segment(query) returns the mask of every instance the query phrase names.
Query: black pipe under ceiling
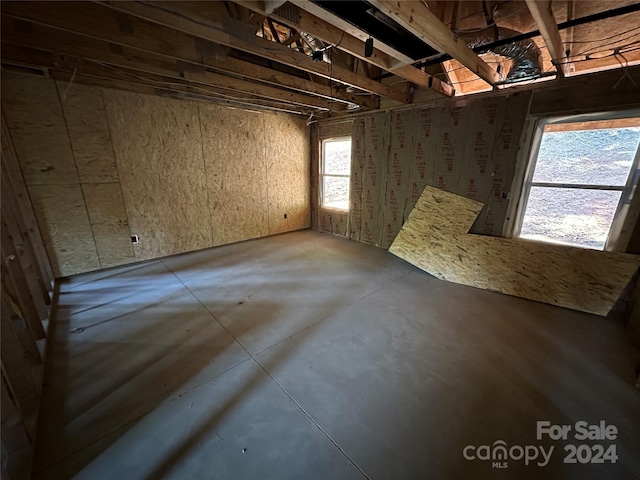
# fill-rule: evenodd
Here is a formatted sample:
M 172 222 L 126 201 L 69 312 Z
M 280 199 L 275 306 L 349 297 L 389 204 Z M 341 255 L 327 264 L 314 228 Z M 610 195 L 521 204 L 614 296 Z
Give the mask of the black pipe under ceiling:
M 383 14 L 368 2 L 361 0 L 344 0 L 340 1 L 330 0 L 310 0 L 315 4 L 330 12 L 370 35 L 375 39 L 391 47 L 414 60 L 423 59 L 441 53 L 424 42 L 392 19 Z
M 563 22 L 558 24 L 558 29 L 563 30 L 568 28 L 623 15 L 640 11 L 640 3 L 636 3 L 626 6 L 609 10 Z M 539 30 L 535 30 L 530 32 L 506 38 L 502 38 L 490 43 L 473 46 L 472 50 L 477 53 L 483 53 L 489 51 L 494 51 L 499 48 L 508 45 L 511 43 L 526 41 L 541 34 Z M 415 65 L 418 68 L 434 65 L 453 58 L 449 55 L 443 53 Z

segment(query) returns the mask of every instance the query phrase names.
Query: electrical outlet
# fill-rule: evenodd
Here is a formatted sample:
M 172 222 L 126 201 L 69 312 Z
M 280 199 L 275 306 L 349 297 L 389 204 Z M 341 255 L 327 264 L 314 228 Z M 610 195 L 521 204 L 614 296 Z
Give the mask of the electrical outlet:
M 131 235 L 131 240 L 132 244 L 138 244 L 139 242 L 139 240 L 138 235 Z

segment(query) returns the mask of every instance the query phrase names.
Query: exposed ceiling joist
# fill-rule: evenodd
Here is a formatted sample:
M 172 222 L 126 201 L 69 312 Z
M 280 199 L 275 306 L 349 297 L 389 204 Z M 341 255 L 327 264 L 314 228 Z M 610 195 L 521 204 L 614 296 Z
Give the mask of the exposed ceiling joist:
M 3 45 L 3 60 L 4 68 L 21 73 L 43 74 L 48 78 L 110 88 L 116 88 L 141 93 L 182 98 L 201 100 L 246 108 L 257 108 L 296 114 L 308 114 L 308 110 L 298 106 L 269 101 L 249 95 L 226 92 L 222 90 L 208 87 L 202 88 L 187 83 L 183 84 L 168 82 L 166 78 L 147 74 L 143 77 L 135 78 L 127 75 L 124 71 L 115 73 L 106 67 L 96 64 L 82 64 L 73 58 L 61 58 L 49 52 L 43 51 L 34 52 L 26 47 L 18 47 L 11 45 Z
M 299 94 L 252 82 L 205 71 L 187 70 L 180 74 L 169 68 L 164 68 L 145 63 L 140 58 L 136 62 L 135 68 L 76 56 L 67 50 L 60 50 L 55 52 L 60 57 L 77 59 L 77 63 L 82 65 L 81 72 L 86 75 L 100 76 L 104 78 L 111 76 L 125 80 L 146 81 L 159 88 L 180 86 L 184 87 L 190 86 L 193 91 L 201 93 L 211 88 L 222 95 L 249 96 L 256 99 L 279 102 L 297 107 L 327 112 L 330 108 L 326 101 L 306 95 Z M 13 48 L 23 48 L 3 41 L 2 45 L 4 62 L 15 60 L 13 53 Z M 62 68 L 55 65 L 40 65 L 50 69 Z M 41 45 L 38 50 L 47 52 L 47 47 Z M 100 71 L 101 75 L 95 72 Z M 33 51 L 28 52 L 33 55 Z
M 553 63 L 559 75 L 564 76 L 567 72 L 568 64 L 557 23 L 552 11 L 550 0 L 544 0 L 540 1 L 534 0 L 526 0 L 527 5 L 531 14 L 535 21 L 547 47 Z
M 419 38 L 434 48 L 450 55 L 459 61 L 466 67 L 490 84 L 494 84 L 499 81 L 498 73 L 469 48 L 466 43 L 447 27 L 436 15 L 432 13 L 422 1 L 375 0 L 368 1 L 384 14 L 388 16 Z
M 343 68 L 320 62 L 315 62 L 305 55 L 295 50 L 256 36 L 243 30 L 243 24 L 229 17 L 218 2 L 165 2 L 158 4 L 123 2 L 100 3 L 113 9 L 211 41 L 270 59 L 320 76 L 334 81 L 403 103 L 411 103 L 411 98 L 409 94 Z
M 363 42 L 366 41 L 369 35 L 348 22 L 308 0 L 290 0 L 290 3 L 297 5 L 301 9 L 349 34 Z M 395 60 L 391 62 L 391 66 L 399 66 L 411 64 L 414 60 L 391 47 L 380 42 L 376 42 L 376 48 L 380 51 L 386 54 L 391 58 Z
M 329 44 L 338 45 L 339 49 L 386 70 L 390 68 L 392 60 L 389 55 L 374 47 L 370 57 L 364 57 L 364 42 L 358 38 L 305 11 L 294 5 L 283 6 L 270 13 L 266 12 L 261 0 L 237 0 L 238 4 L 260 14 L 270 17 L 287 26 L 298 29 Z M 278 13 L 283 8 L 287 9 L 286 16 Z
M 204 66 L 187 62 L 174 60 L 144 51 L 119 51 L 106 41 L 81 36 L 47 27 L 26 22 L 17 29 L 10 18 L 2 17 L 2 43 L 29 47 L 40 50 L 51 50 L 59 54 L 81 58 L 95 63 L 108 64 L 116 68 L 125 68 L 147 73 L 169 77 L 177 81 L 190 80 L 202 85 L 247 93 L 272 100 L 279 100 L 321 110 L 329 110 L 329 103 L 321 98 L 289 91 L 271 86 L 223 75 L 205 70 Z
M 103 51 L 121 57 L 119 61 L 130 67 L 134 67 L 138 56 L 145 52 L 177 60 L 213 68 L 218 71 L 231 73 L 258 80 L 276 86 L 282 86 L 346 103 L 353 103 L 368 108 L 377 108 L 377 102 L 368 95 L 359 95 L 284 73 L 277 70 L 246 62 L 227 55 L 228 48 L 205 40 L 201 41 L 187 34 L 132 17 L 126 16 L 92 3 L 66 4 L 64 10 L 52 2 L 7 2 L 2 5 L 3 31 L 37 29 L 38 25 L 55 28 L 55 33 L 40 31 L 43 39 L 51 38 L 53 42 L 78 43 L 77 48 L 84 44 L 98 48 L 94 55 L 101 60 Z M 22 26 L 14 29 L 5 21 L 7 17 L 31 22 L 32 27 Z M 99 47 L 88 39 L 101 40 L 108 43 L 107 47 Z
M 341 50 L 359 59 L 381 68 L 422 87 L 432 88 L 446 96 L 452 96 L 455 92 L 451 86 L 428 74 L 410 65 L 394 66 L 389 55 L 374 47 L 372 53 L 369 57 L 365 56 L 365 42 L 345 31 L 320 18 L 293 5 L 289 9 L 286 16 L 280 14 L 278 8 L 268 15 L 263 6 L 263 2 L 256 0 L 238 0 L 239 4 L 262 15 L 266 15 L 290 27 L 298 29 L 323 41 L 336 46 Z

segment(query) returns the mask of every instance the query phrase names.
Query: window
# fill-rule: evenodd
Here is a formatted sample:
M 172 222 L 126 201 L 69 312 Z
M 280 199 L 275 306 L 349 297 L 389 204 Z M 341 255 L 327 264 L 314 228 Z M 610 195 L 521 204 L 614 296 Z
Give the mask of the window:
M 351 137 L 341 137 L 323 140 L 321 150 L 322 159 L 321 164 L 321 207 L 342 210 L 349 210 L 349 191 L 351 160 Z
M 559 121 L 547 120 L 538 127 L 531 160 L 525 179 L 520 205 L 520 211 L 515 224 L 514 236 L 523 238 L 570 245 L 601 250 L 613 250 L 631 199 L 638 182 L 638 173 L 640 133 L 640 117 L 576 121 L 581 118 Z

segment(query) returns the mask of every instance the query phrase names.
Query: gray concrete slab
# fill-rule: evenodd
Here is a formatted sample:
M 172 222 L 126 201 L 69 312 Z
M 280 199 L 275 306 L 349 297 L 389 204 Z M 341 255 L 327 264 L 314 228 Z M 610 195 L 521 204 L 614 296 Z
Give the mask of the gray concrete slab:
M 275 236 L 255 242 L 240 244 L 228 249 L 214 249 L 164 260 L 166 264 L 234 337 L 253 354 L 257 353 L 337 311 L 343 306 L 371 293 L 409 272 L 406 263 L 378 248 L 354 243 L 336 248 L 343 243 L 340 239 L 324 236 L 308 241 L 313 232 L 298 232 L 285 236 Z
M 152 412 L 127 424 L 84 449 L 39 473 L 37 479 L 68 478 L 107 479 L 258 479 L 269 478 L 286 480 L 311 479 L 345 479 L 362 480 L 366 478 L 335 446 L 277 385 L 254 360 L 250 359 L 196 389 L 164 403 Z
M 446 479 L 493 478 L 632 479 L 640 470 L 640 402 L 626 346 L 624 327 L 620 322 L 439 281 L 382 250 L 330 236 L 304 231 L 196 252 L 140 265 L 79 276 L 62 285 L 56 324 L 52 336 L 35 463 L 36 479 L 90 478 L 335 479 Z M 615 464 L 562 464 L 564 442 L 536 441 L 537 420 L 572 425 L 581 420 L 614 424 L 621 433 L 615 442 L 619 459 Z M 510 460 L 507 469 L 492 468 L 491 462 L 463 459 L 464 446 L 490 444 L 500 440 L 510 445 L 540 445 L 557 449 L 545 468 Z
M 124 269 L 123 273 L 87 283 L 78 282 L 61 285 L 55 328 L 50 343 L 35 467 L 41 469 L 97 440 L 130 421 L 152 410 L 163 402 L 203 383 L 250 357 L 246 352 L 193 297 L 189 292 L 162 263 L 153 263 L 138 269 Z

